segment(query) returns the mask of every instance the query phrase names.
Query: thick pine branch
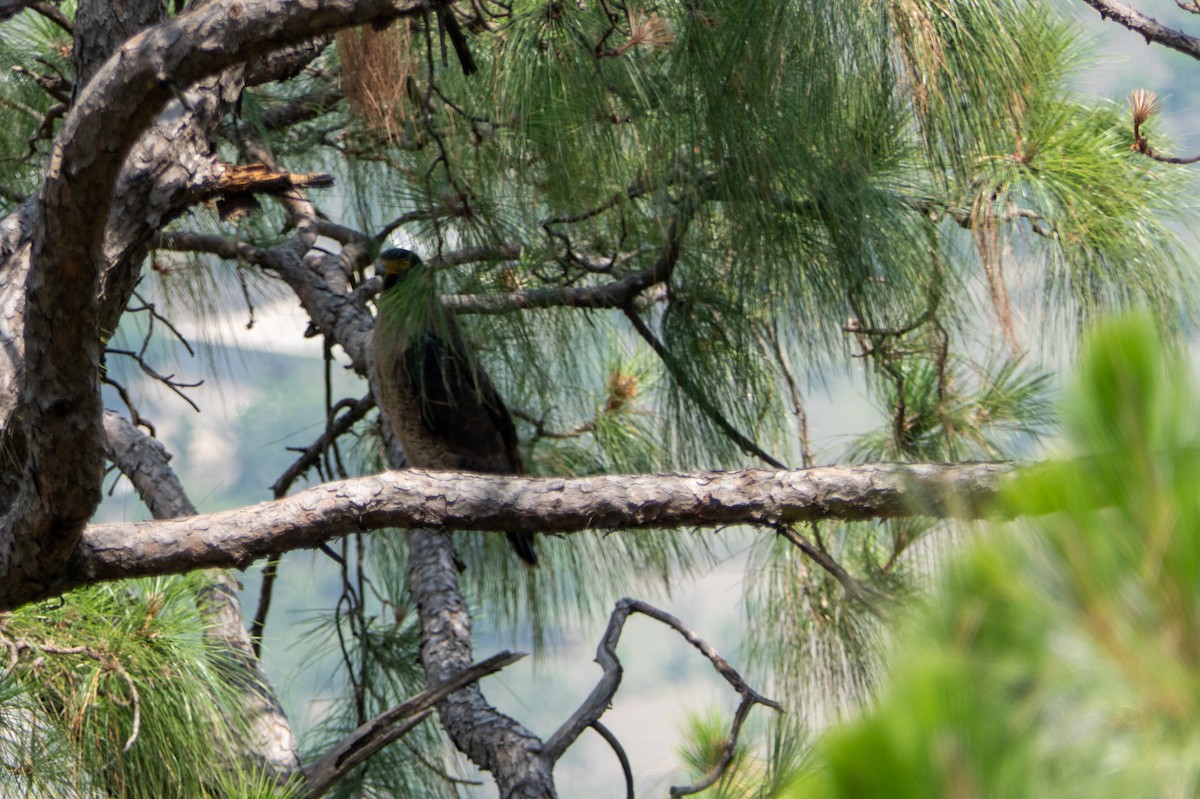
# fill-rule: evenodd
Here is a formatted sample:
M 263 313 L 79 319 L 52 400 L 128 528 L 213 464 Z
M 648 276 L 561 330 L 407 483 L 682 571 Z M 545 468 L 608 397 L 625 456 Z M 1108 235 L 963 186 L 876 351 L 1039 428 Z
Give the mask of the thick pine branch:
M 659 475 L 608 475 L 578 478 L 544 478 L 405 470 L 324 484 L 280 500 L 232 510 L 180 519 L 89 526 L 59 590 L 100 580 L 184 572 L 203 567 L 243 567 L 258 558 L 295 549 L 313 547 L 333 537 L 382 528 L 556 532 L 750 524 L 769 526 L 827 519 L 859 520 L 918 515 L 978 518 L 1017 466 L 1011 463 L 968 464 L 871 464 L 778 471 L 752 470 Z

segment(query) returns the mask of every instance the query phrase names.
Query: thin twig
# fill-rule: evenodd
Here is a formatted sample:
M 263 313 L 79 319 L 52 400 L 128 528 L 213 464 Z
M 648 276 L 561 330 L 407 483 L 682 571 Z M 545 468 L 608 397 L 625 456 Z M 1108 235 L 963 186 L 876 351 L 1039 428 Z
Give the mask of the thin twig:
M 115 389 L 130 414 L 131 421 L 135 426 L 144 427 L 152 436 L 157 437 L 156 429 L 152 423 L 142 417 L 124 385 L 105 374 L 101 374 L 101 384 L 108 385 Z
M 858 580 L 851 575 L 831 556 L 821 547 L 816 546 L 790 525 L 783 524 L 777 527 L 778 533 L 795 546 L 837 580 L 850 598 L 861 602 L 873 615 L 882 618 L 882 612 L 869 595 L 869 590 Z
M 796 418 L 797 430 L 801 451 L 801 464 L 805 469 L 810 467 L 815 463 L 809 433 L 807 416 L 802 393 L 794 376 L 788 359 L 779 341 L 777 328 L 772 326 L 765 337 L 775 358 L 776 363 L 788 387 L 793 413 Z
M 692 402 L 745 453 L 753 456 L 778 469 L 787 469 L 784 464 L 770 455 L 730 423 L 719 410 L 701 394 L 685 389 L 685 395 Z M 649 328 L 637 312 L 626 307 L 623 311 L 638 333 L 654 351 L 680 387 L 686 387 L 689 382 L 674 357 L 666 347 Z
M 307 447 L 298 451 L 302 454 L 277 480 L 271 488 L 276 499 L 286 496 L 293 483 L 311 469 L 317 466 L 323 453 L 339 437 L 347 432 L 375 406 L 373 398 L 369 393 L 356 401 L 347 399 L 342 400 L 331 408 L 330 419 L 325 430 L 319 438 Z M 260 653 L 266 620 L 270 609 L 274 584 L 277 579 L 280 559 L 272 556 L 263 568 L 259 600 L 250 631 L 256 656 Z M 326 547 L 321 548 L 336 561 L 341 561 L 341 557 Z M 344 414 L 334 417 L 341 408 L 347 409 Z
M 301 453 L 300 457 L 288 467 L 272 487 L 273 494 L 277 499 L 286 495 L 294 481 L 316 465 L 324 451 L 338 438 L 346 433 L 372 409 L 375 405 L 373 396 L 369 393 L 356 400 L 343 399 L 331 408 L 330 420 L 324 432 L 311 444 L 302 450 L 295 450 Z M 340 416 L 335 416 L 339 409 L 346 409 Z
M 193 400 L 184 393 L 182 389 L 198 387 L 203 384 L 203 380 L 192 382 L 184 382 L 176 380 L 174 374 L 163 375 L 148 365 L 144 359 L 142 353 L 123 349 L 110 347 L 105 349 L 105 353 L 124 356 L 133 360 L 138 365 L 142 372 L 171 390 L 191 406 L 195 411 L 199 412 L 199 407 Z
M 182 344 L 190 355 L 194 357 L 196 353 L 191 344 L 167 317 L 158 312 L 155 304 L 147 301 L 134 289 L 131 295 L 143 304 L 139 306 L 128 306 L 125 311 L 132 313 L 149 312 L 152 326 L 154 321 L 160 322 L 166 326 L 178 342 Z
M 544 439 L 553 439 L 558 440 L 576 438 L 594 431 L 596 426 L 595 420 L 583 423 L 564 431 L 551 430 L 547 426 L 546 420 L 519 408 L 509 408 L 510 412 L 514 417 L 519 418 L 534 426 L 534 432 L 533 441 Z
M 125 682 L 130 691 L 133 710 L 133 716 L 130 734 L 123 747 L 122 752 L 128 753 L 138 738 L 141 724 L 141 707 L 140 696 L 135 682 L 129 674 L 123 669 L 118 668 L 118 672 Z
M 702 779 L 694 783 L 683 786 L 672 786 L 669 790 L 670 797 L 676 797 L 698 793 L 712 786 L 725 774 L 733 760 L 741 728 L 755 700 L 752 696 L 744 695 L 735 713 L 734 719 L 720 759 Z
M 1157 162 L 1176 165 L 1188 165 L 1200 162 L 1200 155 L 1185 158 L 1165 156 L 1161 155 L 1153 149 L 1145 137 L 1137 137 L 1130 149 L 1139 152 Z

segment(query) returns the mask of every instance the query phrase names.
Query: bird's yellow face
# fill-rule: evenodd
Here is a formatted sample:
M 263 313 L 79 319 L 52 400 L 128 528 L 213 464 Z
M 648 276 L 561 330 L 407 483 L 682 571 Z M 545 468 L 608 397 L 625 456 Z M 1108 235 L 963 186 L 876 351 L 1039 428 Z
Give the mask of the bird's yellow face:
M 376 273 L 383 278 L 385 291 L 415 273 L 422 264 L 420 258 L 410 251 L 397 248 L 391 248 L 381 252 L 376 263 Z

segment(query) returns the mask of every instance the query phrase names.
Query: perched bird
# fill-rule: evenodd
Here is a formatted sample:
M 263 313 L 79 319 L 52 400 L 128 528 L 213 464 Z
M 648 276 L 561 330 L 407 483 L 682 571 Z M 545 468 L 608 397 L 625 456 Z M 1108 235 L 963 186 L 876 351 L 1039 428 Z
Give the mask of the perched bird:
M 512 418 L 489 378 L 467 350 L 452 314 L 446 313 L 437 296 L 431 272 L 413 252 L 395 247 L 381 252 L 375 268 L 383 278 L 383 290 L 377 300 L 378 312 L 373 331 L 374 370 L 379 401 L 413 467 L 519 475 L 524 471 Z M 509 542 L 519 557 L 532 566 L 538 562 L 531 533 L 508 533 Z

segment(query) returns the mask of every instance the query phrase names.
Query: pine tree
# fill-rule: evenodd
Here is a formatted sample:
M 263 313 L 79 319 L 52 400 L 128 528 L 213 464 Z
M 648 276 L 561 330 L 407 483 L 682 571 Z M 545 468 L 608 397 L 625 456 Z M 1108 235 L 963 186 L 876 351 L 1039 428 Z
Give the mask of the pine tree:
M 1048 358 L 1069 356 L 1080 323 L 1111 309 L 1137 305 L 1168 326 L 1189 314 L 1190 277 L 1170 227 L 1184 177 L 1151 157 L 1144 95 L 1132 131 L 1125 109 L 1071 91 L 1085 52 L 1073 27 L 1045 3 L 901 0 L 855 3 L 686 0 L 646 5 L 539 1 L 414 4 L 379 1 L 153 3 L 0 3 L 0 102 L 10 123 L 0 127 L 0 509 L 0 639 L 12 657 L 1 680 L 0 789 L 79 795 L 284 796 L 453 794 L 442 736 L 495 778 L 502 796 L 554 796 L 553 764 L 605 709 L 620 668 L 602 657 L 608 681 L 555 733 L 543 739 L 489 705 L 476 681 L 506 657 L 471 668 L 470 610 L 543 643 L 549 632 L 605 613 L 615 595 L 654 595 L 740 547 L 750 547 L 751 672 L 722 671 L 744 704 L 836 713 L 873 690 L 878 639 L 895 609 L 926 586 L 956 528 L 943 517 L 975 514 L 1050 422 Z M 274 486 L 277 505 L 198 516 L 115 366 L 124 359 L 184 396 L 187 388 L 151 344 L 178 334 L 171 319 L 204 318 L 281 293 L 300 301 L 327 350 L 325 385 L 341 366 L 370 378 L 374 257 L 392 245 L 421 252 L 443 306 L 513 415 L 527 472 L 549 478 L 378 471 L 404 454 L 372 412 L 377 385 L 341 401 L 327 392 L 327 429 Z M 258 648 L 278 564 L 274 559 L 248 635 L 231 577 L 214 569 L 321 545 L 339 566 L 345 591 L 314 641 L 341 652 L 348 692 L 303 754 L 264 674 Z M 881 427 L 839 451 L 813 448 L 804 395 L 825 374 L 856 373 L 880 410 Z M 156 523 L 95 525 L 106 460 L 133 483 Z M 609 623 L 612 647 L 627 615 L 641 612 L 694 637 L 704 620 L 665 618 L 650 605 L 621 601 Z M 514 563 L 497 533 L 572 533 L 539 538 L 537 570 Z M 690 762 L 717 780 L 729 762 L 697 752 Z M 703 539 L 682 528 L 752 524 Z M 784 722 L 776 753 L 790 752 L 798 730 Z M 140 320 L 146 343 L 120 346 Z M 124 408 L 103 409 L 101 384 Z M 228 764 L 220 779 L 200 752 Z M 306 473 L 315 487 L 288 499 Z

